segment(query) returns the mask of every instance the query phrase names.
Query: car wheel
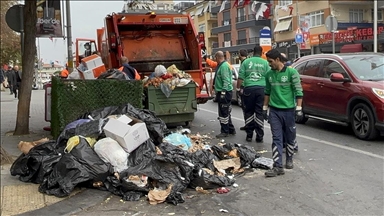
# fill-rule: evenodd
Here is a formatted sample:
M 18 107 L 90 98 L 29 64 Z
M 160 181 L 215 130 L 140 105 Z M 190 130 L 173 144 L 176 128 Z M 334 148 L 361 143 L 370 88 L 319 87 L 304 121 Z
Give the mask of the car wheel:
M 356 105 L 353 109 L 351 113 L 350 119 L 352 128 L 354 133 L 357 138 L 364 140 L 372 140 L 376 138 L 379 134 L 379 132 L 375 127 L 375 119 L 373 114 L 371 110 L 367 105 L 361 103 Z

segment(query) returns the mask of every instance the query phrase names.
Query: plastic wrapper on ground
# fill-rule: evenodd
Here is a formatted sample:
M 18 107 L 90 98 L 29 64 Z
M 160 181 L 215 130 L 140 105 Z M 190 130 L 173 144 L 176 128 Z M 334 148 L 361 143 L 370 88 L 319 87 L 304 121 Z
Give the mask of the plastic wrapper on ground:
M 270 158 L 260 157 L 258 158 L 257 158 L 252 162 L 251 166 L 255 168 L 268 169 L 273 169 L 273 165 L 274 163 L 273 159 Z

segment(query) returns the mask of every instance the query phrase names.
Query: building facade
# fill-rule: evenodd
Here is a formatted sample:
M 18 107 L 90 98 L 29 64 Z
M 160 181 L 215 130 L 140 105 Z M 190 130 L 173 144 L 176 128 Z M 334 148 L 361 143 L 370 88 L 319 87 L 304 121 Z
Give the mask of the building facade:
M 212 1 L 202 1 L 184 10 L 184 12 L 188 13 L 190 15 L 193 20 L 195 29 L 198 33 L 199 36 L 203 31 L 204 35 L 204 40 L 206 49 L 205 53 L 209 55 L 213 53 L 212 47 L 214 47 L 214 45 L 218 43 L 218 36 L 217 34 L 213 34 L 212 29 L 216 28 L 218 20 L 217 16 L 217 12 L 214 12 L 212 7 L 213 3 Z
M 252 2 L 249 4 L 244 6 L 240 4 L 236 7 L 233 7 L 234 1 L 224 1 L 225 5 L 224 10 L 219 13 L 221 7 L 221 3 L 212 7 L 212 13 L 218 13 L 217 17 L 217 26 L 212 28 L 212 34 L 217 34 L 218 38 L 218 42 L 212 45 L 212 54 L 219 50 L 226 53 L 227 61 L 229 61 L 233 64 L 239 63 L 238 52 L 241 49 L 247 49 L 251 56 L 256 44 L 259 44 L 260 35 L 260 30 L 267 26 L 271 28 L 271 20 L 261 18 L 257 20 L 255 18 L 255 14 L 252 10 Z M 265 1 L 259 0 L 258 2 L 270 3 L 270 1 Z M 240 2 L 244 4 L 244 1 Z
M 350 43 L 361 43 L 365 51 L 373 51 L 373 0 L 345 1 L 340 0 L 320 1 L 310 1 L 300 0 L 296 1 L 288 0 L 274 0 L 275 12 L 273 19 L 273 43 L 272 47 L 276 48 L 285 53 L 292 59 L 298 57 L 298 49 L 300 49 L 301 56 L 317 53 L 332 53 L 332 33 L 327 31 L 325 24 L 326 18 L 331 15 L 335 16 L 338 22 L 338 27 L 335 36 L 335 52 L 338 53 L 343 45 Z M 379 52 L 383 47 L 384 40 L 383 17 L 384 13 L 383 8 L 379 8 L 378 12 L 378 16 Z M 307 39 L 303 45 L 297 45 L 295 42 L 295 36 L 299 27 L 303 32 L 304 26 L 308 28 Z

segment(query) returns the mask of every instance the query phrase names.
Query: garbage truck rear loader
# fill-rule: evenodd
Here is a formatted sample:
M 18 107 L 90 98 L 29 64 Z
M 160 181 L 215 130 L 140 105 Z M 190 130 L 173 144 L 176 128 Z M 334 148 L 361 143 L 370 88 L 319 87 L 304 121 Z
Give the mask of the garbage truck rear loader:
M 210 98 L 208 92 L 204 94 L 203 89 L 207 89 L 205 77 L 202 66 L 201 49 L 198 43 L 196 30 L 194 28 L 193 23 L 189 15 L 181 14 L 159 14 L 152 12 L 147 13 L 139 12 L 134 12 L 130 13 L 113 13 L 105 18 L 105 27 L 97 30 L 97 44 L 99 48 L 99 52 L 102 58 L 106 68 L 119 68 L 121 64 L 120 60 L 122 56 L 126 56 L 129 60 L 129 64 L 136 69 L 142 78 L 149 75 L 154 72 L 157 65 L 163 65 L 167 68 L 173 64 L 180 70 L 190 74 L 194 81 L 183 87 L 176 87 L 168 98 L 165 96 L 159 87 L 149 86 L 145 89 L 146 99 L 144 104 L 145 108 L 153 111 L 167 123 L 184 122 L 188 123 L 193 120 L 194 114 L 197 110 L 197 104 L 206 103 Z

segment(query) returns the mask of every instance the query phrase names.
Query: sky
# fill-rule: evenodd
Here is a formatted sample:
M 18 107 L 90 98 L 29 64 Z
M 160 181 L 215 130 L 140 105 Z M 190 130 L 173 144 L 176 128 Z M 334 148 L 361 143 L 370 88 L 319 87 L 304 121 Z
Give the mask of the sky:
M 106 1 L 70 1 L 71 7 L 72 40 L 75 45 L 76 38 L 85 38 L 96 39 L 96 29 L 104 26 L 104 18 L 109 14 L 113 12 L 121 12 L 124 5 L 124 0 L 110 0 Z M 43 62 L 46 63 L 54 62 L 58 61 L 60 65 L 64 65 L 67 54 L 67 42 L 61 38 L 53 38 L 53 42 L 48 38 L 41 38 L 36 40 L 38 47 L 38 56 L 40 53 L 40 59 L 43 59 Z M 76 46 L 73 46 L 71 50 L 75 51 Z

